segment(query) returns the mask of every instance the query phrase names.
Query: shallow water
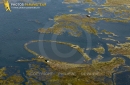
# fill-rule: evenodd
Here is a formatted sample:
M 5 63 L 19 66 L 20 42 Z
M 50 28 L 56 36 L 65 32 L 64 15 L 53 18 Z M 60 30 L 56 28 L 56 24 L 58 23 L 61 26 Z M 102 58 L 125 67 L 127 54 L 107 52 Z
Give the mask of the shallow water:
M 23 46 L 24 44 L 25 43 L 31 40 L 36 40 L 40 39 L 41 34 L 40 34 L 35 31 L 39 28 L 45 27 L 45 28 L 53 26 L 54 22 L 53 21 L 49 21 L 48 18 L 52 18 L 53 19 L 55 15 L 70 14 L 69 10 L 74 10 L 70 13 L 73 14 L 78 13 L 85 14 L 89 14 L 84 9 L 90 6 L 87 4 L 71 4 L 67 5 L 63 4 L 62 3 L 63 0 L 54 1 L 56 0 L 46 0 L 48 5 L 37 10 L 22 10 L 12 9 L 12 12 L 5 12 L 5 10 L 1 4 L 0 7 L 0 67 L 7 66 L 16 66 L 20 67 L 21 71 L 21 73 L 24 73 L 24 69 L 28 68 L 28 64 L 26 63 L 16 63 L 15 61 L 18 59 L 24 58 L 26 59 L 30 59 L 35 56 L 31 54 L 26 51 Z M 77 44 L 81 47 L 86 49 L 88 47 L 90 48 L 95 47 L 100 43 L 106 49 L 105 54 L 103 54 L 104 57 L 102 61 L 106 61 L 111 59 L 112 57 L 108 51 L 107 44 L 106 46 L 107 41 L 100 39 L 95 36 L 91 35 L 87 36 L 87 38 L 85 34 L 79 38 L 77 38 L 70 36 L 66 33 L 61 36 L 57 36 L 56 40 L 63 41 L 75 44 Z M 130 23 L 117 23 L 101 21 L 96 24 L 98 28 L 100 26 L 100 30 L 105 29 L 112 32 L 120 36 L 118 37 L 114 37 L 114 39 L 118 40 L 123 43 L 123 42 L 127 42 L 126 41 L 124 37 L 126 37 L 130 36 L 129 30 L 130 24 Z M 49 43 L 43 43 L 45 44 L 44 48 L 46 49 L 45 52 L 47 55 L 47 57 L 58 60 L 61 60 L 66 62 L 77 63 L 82 63 L 83 59 L 79 59 L 83 56 L 78 52 L 76 50 L 76 53 L 69 58 L 63 58 L 63 56 L 59 57 L 57 53 L 55 54 Z M 65 54 L 72 50 L 72 48 L 68 47 L 68 46 L 56 44 L 60 53 L 64 53 Z M 29 45 L 29 48 L 33 49 L 37 52 L 46 56 L 45 54 L 40 52 L 39 49 L 39 45 L 37 43 Z M 86 51 L 87 54 L 93 59 L 95 59 L 98 54 L 96 52 L 92 51 Z M 54 40 L 52 37 L 54 35 L 50 34 L 46 34 L 42 39 L 49 40 L 51 39 Z M 126 59 L 126 64 L 130 65 L 129 60 L 129 59 L 124 57 L 122 58 Z M 109 41 L 109 43 L 117 44 L 115 42 Z M 37 20 L 41 23 L 36 23 L 35 20 Z M 72 6 L 72 8 L 68 8 L 67 6 Z M 117 76 L 120 78 L 123 76 Z M 119 79 L 115 80 L 118 82 Z M 122 85 L 120 84 L 116 83 L 118 84 L 116 85 Z M 129 85 L 127 84 L 122 84 L 125 85 Z M 100 37 L 104 37 L 103 35 Z M 123 79 L 127 79 L 129 78 L 125 78 Z M 77 62 L 78 59 L 79 61 Z

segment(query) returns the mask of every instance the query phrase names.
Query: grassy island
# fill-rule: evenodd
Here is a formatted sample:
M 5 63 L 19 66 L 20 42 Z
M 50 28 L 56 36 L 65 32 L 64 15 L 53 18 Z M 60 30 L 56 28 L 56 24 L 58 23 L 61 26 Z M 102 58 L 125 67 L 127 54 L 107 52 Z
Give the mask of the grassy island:
M 106 44 L 108 45 L 108 49 L 111 54 L 114 55 L 119 55 L 120 54 L 125 56 L 129 58 L 130 58 L 130 43 L 128 42 L 125 43 L 117 44 L 117 46 L 115 46 L 111 44 Z
M 72 4 L 81 3 L 85 3 L 83 4 L 87 3 L 91 4 L 95 4 L 96 3 L 92 1 L 94 0 L 64 0 L 63 3 L 68 4 Z
M 25 49 L 29 52 L 38 57 L 40 55 L 35 52 L 27 48 L 27 44 L 28 45 L 35 42 L 51 42 L 61 44 L 67 45 L 75 49 L 82 54 L 85 59 L 87 60 L 91 60 L 91 58 L 85 53 L 84 52 L 83 48 L 81 48 L 77 45 L 76 45 L 69 43 L 57 41 L 45 40 L 35 40 L 31 41 L 29 43 L 25 43 L 24 46 Z
M 0 68 L 0 85 L 23 85 L 21 83 L 24 81 L 23 77 L 19 74 L 15 74 L 11 76 L 7 76 L 9 75 L 5 73 L 6 69 L 6 67 L 2 67 L 4 68 Z
M 101 46 L 97 47 L 99 48 L 93 48 L 93 50 L 99 54 L 104 54 L 105 53 L 105 49 Z
M 126 40 L 130 40 L 130 37 L 126 37 Z
M 55 21 L 55 25 L 54 23 L 53 27 L 47 28 L 39 28 L 38 31 L 40 33 L 51 33 L 59 35 L 63 34 L 64 32 L 68 32 L 68 34 L 71 34 L 69 35 L 77 37 L 81 36 L 82 32 L 81 29 L 89 33 L 96 35 L 98 34 L 97 30 L 94 28 L 94 24 L 97 22 L 98 22 L 99 19 L 97 18 L 89 18 L 84 15 L 76 14 L 69 14 L 67 15 L 66 14 L 59 16 L 55 16 L 54 21 Z
M 103 77 L 107 77 L 111 78 L 113 72 L 115 72 L 115 70 L 114 69 L 119 67 L 120 66 L 125 64 L 125 60 L 121 58 L 113 58 L 109 61 L 105 62 L 101 62 L 99 61 L 102 57 L 100 56 L 96 59 L 92 61 L 92 64 L 76 64 L 64 62 L 59 61 L 55 60 L 49 59 L 34 52 L 27 48 L 28 43 L 25 44 L 25 49 L 36 56 L 37 56 L 36 58 L 32 58 L 32 60 L 34 60 L 38 62 L 42 62 L 47 64 L 52 70 L 56 72 L 56 73 L 52 74 L 54 73 L 47 75 L 50 76 L 51 74 L 51 80 L 50 78 L 47 82 L 52 85 L 56 85 L 53 83 L 57 82 L 63 85 L 67 85 L 69 83 L 73 85 L 79 85 L 77 84 L 82 83 L 82 85 L 85 85 L 85 82 L 88 82 L 88 85 L 92 85 L 96 84 L 103 85 L 110 85 L 111 83 L 110 81 L 109 84 L 102 81 L 105 78 Z M 61 42 L 48 40 L 33 40 L 35 41 L 30 41 L 29 44 L 33 42 L 53 42 L 61 44 L 65 44 L 71 46 L 73 48 L 77 49 L 81 48 L 77 45 L 74 45 L 70 43 Z M 38 70 L 42 70 L 39 72 L 45 72 L 47 71 L 42 68 L 37 69 L 34 69 L 36 68 L 38 67 L 36 65 L 35 68 L 34 68 L 33 69 L 35 70 L 29 69 L 27 71 L 27 75 L 35 78 L 39 78 L 39 75 L 30 75 L 30 72 L 34 72 L 35 71 L 36 73 L 40 71 Z M 64 77 L 60 77 L 59 74 L 62 74 L 63 76 Z M 49 62 L 45 62 L 46 58 Z M 96 80 L 97 77 L 100 80 Z

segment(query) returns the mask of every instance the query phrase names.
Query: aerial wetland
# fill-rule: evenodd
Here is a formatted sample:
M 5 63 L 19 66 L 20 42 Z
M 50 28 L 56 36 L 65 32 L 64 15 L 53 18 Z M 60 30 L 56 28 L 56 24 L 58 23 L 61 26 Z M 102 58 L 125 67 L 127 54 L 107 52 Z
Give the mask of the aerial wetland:
M 28 28 L 30 24 L 35 27 L 35 31 L 23 31 L 30 36 L 26 36 L 25 41 L 22 41 L 22 48 L 31 55 L 31 58 L 23 57 L 25 58 L 18 58 L 13 61 L 19 65 L 20 68 L 17 68 L 17 66 L 1 66 L 0 71 L 0 84 L 3 85 L 130 85 L 126 79 L 124 84 L 122 78 L 130 79 L 121 75 L 130 75 L 130 35 L 129 31 L 130 21 L 130 5 L 129 7 L 130 2 L 127 0 L 107 0 L 101 4 L 95 0 L 63 0 L 65 1 L 58 0 L 57 2 L 55 1 L 46 2 L 46 6 L 45 6 L 44 10 L 50 7 L 47 4 L 51 5 L 60 4 L 64 5 L 65 8 L 63 12 L 58 14 L 52 13 L 52 15 L 47 10 L 46 15 L 50 14 L 51 16 L 48 17 L 48 21 L 41 21 L 41 17 L 45 16 L 34 14 L 39 17 L 37 18 L 30 17 L 27 21 L 26 19 L 27 26 Z M 70 56 L 73 58 L 69 58 L 70 55 L 60 56 L 60 57 L 56 54 L 60 54 L 62 55 L 70 52 L 74 52 L 74 54 Z M 75 12 L 77 6 L 84 6 L 80 9 L 84 12 Z M 13 70 L 17 71 L 11 75 L 10 74 L 8 68 L 14 68 Z M 59 12 L 59 7 L 54 7 L 58 10 L 48 9 L 52 11 Z M 60 53 L 54 52 L 52 51 L 56 50 L 55 47 L 58 47 Z M 21 30 L 17 30 L 16 34 L 20 34 Z M 38 39 L 34 36 L 43 36 Z M 20 67 L 23 63 L 25 68 Z M 44 22 L 49 22 L 49 27 L 48 24 Z M 43 46 L 42 50 L 39 48 Z M 14 37 L 17 38 L 17 36 Z M 67 8 L 67 13 L 66 11 Z M 42 18 L 45 19 L 47 18 Z

